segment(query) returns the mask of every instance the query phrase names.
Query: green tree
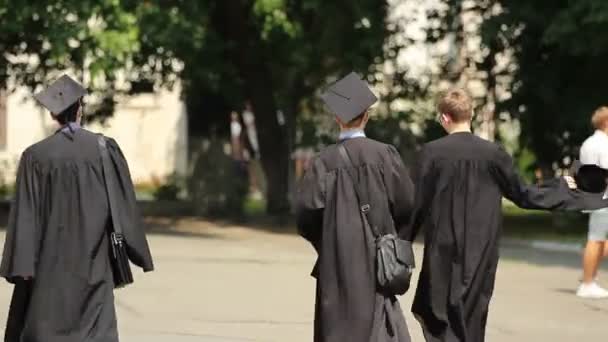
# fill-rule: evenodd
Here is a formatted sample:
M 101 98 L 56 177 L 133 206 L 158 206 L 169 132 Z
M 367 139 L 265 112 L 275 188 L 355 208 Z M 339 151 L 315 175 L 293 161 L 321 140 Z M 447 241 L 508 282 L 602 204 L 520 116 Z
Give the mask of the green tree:
M 477 9 L 483 21 L 478 33 L 482 39 L 482 49 L 486 49 L 485 70 L 495 70 L 497 52 L 510 56 L 511 64 L 494 77 L 508 76 L 511 80 L 507 89 L 511 96 L 497 103 L 497 112 L 506 112 L 521 121 L 522 132 L 520 138 L 521 147 L 529 149 L 536 157 L 538 166 L 549 174 L 557 167 L 566 166 L 566 156 L 577 157 L 578 147 L 591 130 L 589 118 L 595 108 L 606 103 L 607 86 L 602 81 L 608 70 L 605 60 L 608 55 L 608 36 L 604 32 L 608 19 L 608 2 L 600 0 L 585 0 L 573 1 L 477 0 L 473 1 L 445 0 L 448 10 L 438 16 L 445 19 L 439 36 L 453 32 L 459 26 L 450 24 L 465 7 Z
M 169 85 L 178 79 L 182 82 L 185 99 L 191 107 L 213 115 L 203 116 L 197 111 L 190 111 L 190 122 L 197 136 L 228 128 L 228 113 L 230 109 L 240 109 L 246 101 L 250 101 L 256 114 L 263 168 L 268 180 L 267 209 L 270 214 L 282 214 L 288 210 L 288 176 L 290 154 L 295 140 L 296 118 L 301 112 L 315 113 L 320 111 L 316 97 L 320 87 L 355 69 L 375 83 L 378 69 L 387 58 L 394 58 L 397 45 L 385 50 L 386 39 L 393 33 L 387 26 L 388 0 L 331 1 L 313 0 L 241 0 L 219 1 L 106 0 L 22 1 L 0 0 L 0 16 L 3 32 L 0 38 L 0 85 L 5 87 L 9 78 L 33 88 L 57 76 L 55 71 L 69 69 L 79 77 L 85 76 L 85 84 L 102 98 L 95 111 L 100 116 L 112 115 L 115 95 L 120 92 L 132 92 L 149 85 Z M 284 121 L 276 115 L 280 109 L 284 114 Z M 406 84 L 400 91 L 411 89 Z
M 390 33 L 386 25 L 388 1 L 370 0 L 346 1 L 298 0 L 233 0 L 200 2 L 186 1 L 160 2 L 149 1 L 141 4 L 138 13 L 143 49 L 165 61 L 176 57 L 185 64 L 178 74 L 185 86 L 185 92 L 190 101 L 208 91 L 223 98 L 224 102 L 238 107 L 246 101 L 251 101 L 260 134 L 261 160 L 268 182 L 267 209 L 270 214 L 280 214 L 288 211 L 288 174 L 290 153 L 295 134 L 295 119 L 305 103 L 314 105 L 313 98 L 321 85 L 353 69 L 367 76 L 374 71 L 373 66 L 382 62 L 385 56 L 383 48 L 385 40 Z M 221 117 L 216 117 L 218 123 L 227 123 L 227 112 Z M 277 118 L 278 109 L 285 114 L 285 123 Z M 214 123 L 206 122 L 207 128 Z
M 136 25 L 136 18 L 124 2 L 112 0 L 94 1 L 71 0 L 59 1 L 22 1 L 0 0 L 0 18 L 2 33 L 0 37 L 0 88 L 8 88 L 11 79 L 15 84 L 28 86 L 33 89 L 57 76 L 57 70 L 70 70 L 78 77 L 82 77 L 85 69 L 87 73 L 87 86 L 102 97 L 96 109 L 99 115 L 111 115 L 114 102 L 116 73 L 119 69 L 124 72 L 126 83 L 136 75 L 130 74 L 131 57 L 139 50 L 139 31 Z
M 608 71 L 604 61 L 608 55 L 608 38 L 603 32 L 608 20 L 608 3 L 598 0 L 541 2 L 505 1 L 502 5 L 504 10 L 487 22 L 484 28 L 489 41 L 490 33 L 496 33 L 496 38 L 505 42 L 504 48 L 513 50 L 517 65 L 511 90 L 513 97 L 502 106 L 516 115 L 522 120 L 522 143 L 534 150 L 541 167 L 548 169 L 555 165 L 564 166 L 564 156 L 578 156 L 577 147 L 590 132 L 589 117 L 595 108 L 605 103 L 608 86 L 603 84 L 602 79 Z

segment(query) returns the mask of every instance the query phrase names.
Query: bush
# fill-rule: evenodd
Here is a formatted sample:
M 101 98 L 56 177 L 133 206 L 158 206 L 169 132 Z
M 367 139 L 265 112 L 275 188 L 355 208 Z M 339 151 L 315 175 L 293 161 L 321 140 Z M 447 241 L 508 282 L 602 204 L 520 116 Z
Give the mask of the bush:
M 172 175 L 168 177 L 165 183 L 157 187 L 153 194 L 154 199 L 159 200 L 164 200 L 173 201 L 178 200 L 180 196 L 184 190 L 185 186 L 183 178 L 176 174 L 172 174 Z
M 187 182 L 188 195 L 198 215 L 223 216 L 242 216 L 246 199 L 248 194 L 248 181 L 247 169 L 244 163 L 234 161 L 225 151 L 224 142 L 218 139 L 213 139 L 201 143 L 200 148 L 191 159 L 193 167 L 192 171 Z

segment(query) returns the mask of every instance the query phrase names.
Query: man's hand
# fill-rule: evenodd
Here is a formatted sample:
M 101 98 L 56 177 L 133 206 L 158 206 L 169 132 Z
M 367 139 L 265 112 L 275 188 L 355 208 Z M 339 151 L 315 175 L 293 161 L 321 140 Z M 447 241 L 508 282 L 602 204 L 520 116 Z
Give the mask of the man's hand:
M 564 176 L 563 178 L 567 183 L 569 188 L 573 190 L 577 189 L 578 187 L 576 182 L 574 178 L 570 176 Z

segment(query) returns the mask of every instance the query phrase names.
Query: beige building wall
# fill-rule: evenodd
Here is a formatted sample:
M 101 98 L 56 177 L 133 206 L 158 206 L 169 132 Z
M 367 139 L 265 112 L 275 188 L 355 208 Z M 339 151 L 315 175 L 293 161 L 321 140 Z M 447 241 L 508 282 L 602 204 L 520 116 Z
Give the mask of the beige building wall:
M 95 132 L 100 132 L 115 139 L 119 144 L 129 164 L 134 182 L 139 183 L 152 183 L 161 182 L 168 176 L 174 173 L 185 175 L 187 168 L 187 117 L 184 103 L 180 100 L 180 86 L 175 86 L 172 90 L 164 89 L 155 93 L 138 95 L 119 99 L 115 114 L 103 124 L 97 123 L 87 124 L 86 128 Z M 1 169 L 6 180 L 10 182 L 14 180 L 15 169 L 21 154 L 27 147 L 53 133 L 58 127 L 49 114 L 36 104 L 27 90 L 18 89 L 6 97 L 6 147 L 0 150 Z

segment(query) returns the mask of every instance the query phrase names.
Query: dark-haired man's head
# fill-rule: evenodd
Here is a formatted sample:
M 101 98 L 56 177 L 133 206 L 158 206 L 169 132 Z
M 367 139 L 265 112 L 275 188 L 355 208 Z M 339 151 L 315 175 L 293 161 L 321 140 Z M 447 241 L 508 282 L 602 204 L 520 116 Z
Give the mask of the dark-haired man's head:
M 342 131 L 349 130 L 364 130 L 369 120 L 369 115 L 367 109 L 366 111 L 362 113 L 348 122 L 345 123 L 341 121 L 341 120 L 337 115 L 336 117 L 336 121 Z
M 81 117 L 81 113 L 82 99 L 79 100 L 60 113 L 54 116 L 54 118 L 58 123 L 62 125 L 66 125 L 70 123 L 80 123 Z
M 79 123 L 82 112 L 82 99 L 87 93 L 86 89 L 75 80 L 65 74 L 55 81 L 47 88 L 40 92 L 34 95 L 34 98 L 44 107 L 48 110 L 56 121 L 63 125 L 73 122 Z
M 321 95 L 322 100 L 336 117 L 336 121 L 342 131 L 347 130 L 364 129 L 369 118 L 368 111 L 377 101 L 377 97 L 371 90 L 368 84 L 355 72 L 352 72 L 333 84 Z

